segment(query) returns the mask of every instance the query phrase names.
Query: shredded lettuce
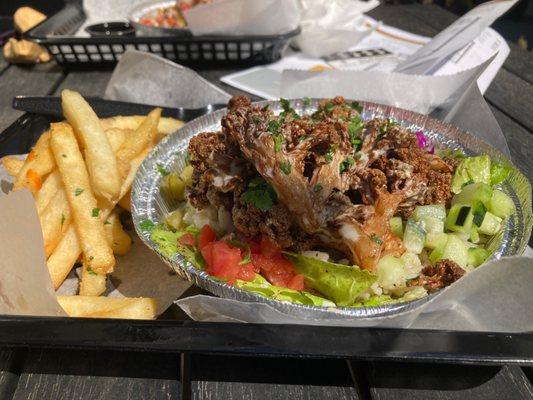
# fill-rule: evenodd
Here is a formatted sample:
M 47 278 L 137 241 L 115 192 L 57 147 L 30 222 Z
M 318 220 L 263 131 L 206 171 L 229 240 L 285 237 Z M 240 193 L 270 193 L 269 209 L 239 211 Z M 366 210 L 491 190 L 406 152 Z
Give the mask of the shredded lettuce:
M 488 155 L 483 155 L 481 156 L 465 158 L 459 165 L 456 170 L 452 182 L 452 191 L 455 193 L 459 193 L 465 184 L 482 182 L 480 183 L 491 184 L 491 162 Z
M 373 307 L 397 302 L 398 300 L 394 299 L 388 295 L 376 295 L 371 297 L 367 300 L 360 302 L 354 303 L 353 307 Z
M 490 184 L 493 186 L 498 184 L 504 181 L 509 175 L 512 172 L 513 168 L 500 163 L 492 162 L 490 169 Z
M 372 284 L 376 281 L 377 276 L 365 270 L 361 270 L 356 266 L 350 266 L 328 262 L 292 253 L 284 253 L 286 258 L 292 262 L 298 272 L 304 275 L 307 286 L 313 288 L 332 300 L 339 306 L 349 306 L 353 305 L 360 294 L 369 289 Z
M 202 270 L 205 266 L 205 262 L 197 248 L 179 245 L 177 240 L 183 235 L 189 231 L 186 230 L 173 232 L 161 226 L 155 226 L 151 233 L 151 240 L 158 245 L 159 251 L 167 257 L 171 257 L 177 253 L 181 254 L 184 258 L 198 268 Z
M 298 304 L 307 305 L 329 307 L 335 307 L 335 303 L 328 300 L 305 291 L 297 291 L 283 287 L 275 286 L 269 283 L 265 278 L 258 274 L 257 273 L 254 280 L 249 282 L 240 280 L 236 281 L 235 285 L 240 288 L 245 290 L 274 300 L 285 301 Z

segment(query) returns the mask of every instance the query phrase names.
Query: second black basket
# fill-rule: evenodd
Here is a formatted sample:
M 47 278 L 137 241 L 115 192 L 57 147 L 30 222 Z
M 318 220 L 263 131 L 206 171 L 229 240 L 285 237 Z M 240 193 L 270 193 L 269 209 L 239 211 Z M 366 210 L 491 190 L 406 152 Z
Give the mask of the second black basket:
M 243 36 L 217 36 L 213 35 L 193 37 L 165 36 L 78 37 L 73 35 L 86 19 L 83 9 L 79 4 L 69 3 L 66 7 L 25 34 L 26 38 L 44 46 L 55 59 L 57 63 L 65 67 L 88 67 L 113 66 L 125 51 L 132 49 L 153 53 L 181 64 L 198 67 L 247 66 L 268 63 L 279 60 L 290 39 L 300 32 L 299 28 L 281 35 Z

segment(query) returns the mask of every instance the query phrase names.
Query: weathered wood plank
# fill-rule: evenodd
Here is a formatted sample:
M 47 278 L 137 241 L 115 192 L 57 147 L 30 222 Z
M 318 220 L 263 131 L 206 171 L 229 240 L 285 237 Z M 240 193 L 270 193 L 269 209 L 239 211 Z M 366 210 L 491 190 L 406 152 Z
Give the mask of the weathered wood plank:
M 209 399 L 240 400 L 266 399 L 271 400 L 305 400 L 310 399 L 332 400 L 355 399 L 359 398 L 351 380 L 348 369 L 345 362 L 341 360 L 319 360 L 231 357 L 193 355 L 191 363 L 191 398 L 199 400 Z
M 383 363 L 372 363 L 367 372 L 370 386 L 370 393 L 373 400 L 461 400 L 465 399 L 474 400 L 496 400 L 505 399 L 522 400 L 531 399 L 533 395 L 533 387 L 521 369 L 515 366 L 491 367 L 460 365 L 426 364 Z
M 21 350 L 9 349 L 4 349 L 0 349 L 0 399 L 6 400 L 11 399 L 16 388 L 19 377 L 17 369 L 22 360 L 23 356 Z
M 64 77 L 63 73 L 55 63 L 51 63 L 27 67 L 11 65 L 0 75 L 0 112 L 0 131 L 7 127 L 23 113 L 19 111 L 16 111 L 11 108 L 12 98 L 17 95 L 29 95 L 36 96 L 49 94 Z
M 126 399 L 130 400 L 143 399 L 164 399 L 171 400 L 180 398 L 179 367 L 179 356 L 174 354 L 165 354 L 141 352 L 87 351 L 62 350 L 31 350 L 15 391 L 13 400 L 65 400 L 69 399 L 102 400 Z
M 101 96 L 103 95 L 108 82 L 112 74 L 112 71 L 74 71 L 69 73 L 57 88 L 54 93 L 55 95 L 59 95 L 63 89 L 68 89 L 75 90 L 86 96 Z
M 533 135 L 524 128 L 495 107 L 490 107 L 505 136 L 514 162 L 526 176 L 528 176 L 531 181 L 533 178 Z

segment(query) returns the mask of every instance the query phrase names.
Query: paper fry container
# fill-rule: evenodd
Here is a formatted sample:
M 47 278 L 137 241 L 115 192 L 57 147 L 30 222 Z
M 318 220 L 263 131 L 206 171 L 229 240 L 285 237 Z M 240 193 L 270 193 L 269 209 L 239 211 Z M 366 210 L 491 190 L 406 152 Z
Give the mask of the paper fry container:
M 221 117 L 226 114 L 226 110 L 222 110 L 203 116 L 188 123 L 177 132 L 164 139 L 143 162 L 138 172 L 132 188 L 132 214 L 135 227 L 142 240 L 182 277 L 217 296 L 248 302 L 252 301 L 265 303 L 282 312 L 298 318 L 318 320 L 332 318 L 363 318 L 394 315 L 411 310 L 428 301 L 434 294 L 412 301 L 373 307 L 338 307 L 334 308 L 300 305 L 272 300 L 214 279 L 205 272 L 195 267 L 178 254 L 170 258 L 159 252 L 156 244 L 150 240 L 150 233 L 141 229 L 140 224 L 145 219 L 163 223 L 165 215 L 174 209 L 177 204 L 171 204 L 160 195 L 161 175 L 158 171 L 158 165 L 175 172 L 179 172 L 185 167 L 185 155 L 190 138 L 201 132 L 219 130 Z M 437 148 L 461 149 L 468 156 L 487 154 L 493 160 L 513 166 L 514 170 L 500 188 L 512 198 L 516 207 L 516 213 L 507 220 L 500 234 L 492 238 L 488 244 L 488 249 L 493 251 L 493 258 L 522 254 L 527 244 L 532 227 L 531 185 L 526 177 L 507 159 L 497 150 L 474 136 L 453 126 L 414 112 L 368 102 L 360 102 L 363 108 L 362 118 L 366 120 L 376 117 L 383 118 L 393 118 L 402 125 L 415 131 L 422 130 L 433 142 Z M 300 115 L 314 112 L 317 108 L 320 99 L 312 99 L 309 103 L 300 99 L 291 101 L 291 105 Z M 256 104 L 263 106 L 268 104 L 275 113 L 282 111 L 279 101 L 264 101 Z

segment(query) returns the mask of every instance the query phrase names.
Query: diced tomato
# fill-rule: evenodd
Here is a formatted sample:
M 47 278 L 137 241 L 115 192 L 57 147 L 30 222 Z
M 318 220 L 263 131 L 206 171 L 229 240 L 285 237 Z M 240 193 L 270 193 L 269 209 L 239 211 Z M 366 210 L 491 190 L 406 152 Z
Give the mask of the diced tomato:
M 203 258 L 207 264 L 208 266 L 213 264 L 213 252 L 214 242 L 210 242 L 200 249 Z
M 255 277 L 256 273 L 255 268 L 256 268 L 253 264 L 249 263 L 248 264 L 242 265 L 240 266 L 240 270 L 238 274 L 237 273 L 237 278 L 246 281 L 252 281 Z
M 259 245 L 259 243 L 255 241 L 250 239 L 246 239 L 245 242 L 249 245 L 251 253 L 253 254 L 257 254 L 261 253 L 260 243 Z
M 261 274 L 273 285 L 286 287 L 296 274 L 292 264 L 281 256 L 275 257 L 267 257 L 262 254 L 252 254 L 253 264 L 260 268 Z
M 281 256 L 281 248 L 276 244 L 270 240 L 267 236 L 263 235 L 260 244 L 261 252 L 264 256 L 269 257 Z
M 191 4 L 187 3 L 182 3 L 178 5 L 182 12 L 183 11 L 190 9 L 192 7 Z
M 149 18 L 141 18 L 139 21 L 141 24 L 149 26 L 153 26 L 154 24 L 153 20 Z
M 201 251 L 206 244 L 211 242 L 216 241 L 216 234 L 211 227 L 207 224 L 202 227 L 202 228 L 199 235 L 198 246 Z
M 231 247 L 225 242 L 219 241 L 217 242 L 213 242 L 212 261 L 208 266 L 208 273 L 217 277 L 225 279 L 230 283 L 234 283 L 240 271 L 241 267 L 239 264 L 241 260 L 240 249 Z
M 195 246 L 196 242 L 196 238 L 190 233 L 185 233 L 185 234 L 178 238 L 178 243 L 182 245 L 189 246 Z
M 304 276 L 303 274 L 299 274 L 297 275 L 296 275 L 288 282 L 287 287 L 294 290 L 303 290 L 304 288 Z

